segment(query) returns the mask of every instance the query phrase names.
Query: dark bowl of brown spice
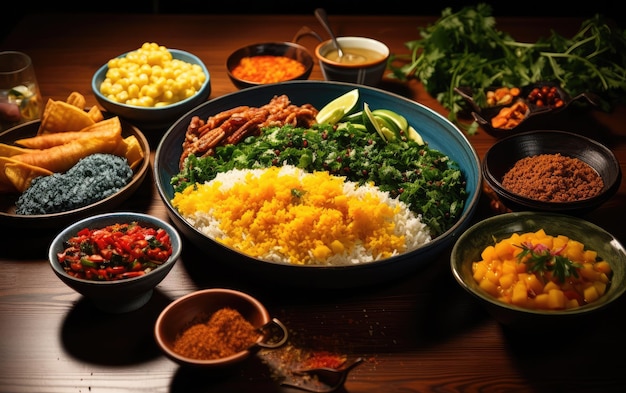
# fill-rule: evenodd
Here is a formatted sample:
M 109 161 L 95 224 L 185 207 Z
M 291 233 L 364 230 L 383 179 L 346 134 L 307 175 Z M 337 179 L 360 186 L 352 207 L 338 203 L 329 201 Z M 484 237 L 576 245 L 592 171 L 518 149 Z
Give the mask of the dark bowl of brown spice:
M 620 186 L 622 176 L 619 162 L 608 147 L 588 137 L 564 131 L 552 130 L 541 130 L 521 133 L 507 137 L 496 142 L 486 153 L 483 159 L 482 168 L 485 182 L 492 190 L 498 204 L 503 205 L 500 210 L 517 211 L 525 210 L 551 212 L 576 215 L 583 215 L 595 209 L 614 196 Z
M 287 341 L 288 333 L 284 325 L 276 318 L 272 318 L 264 306 L 256 299 L 248 294 L 230 289 L 213 288 L 201 290 L 185 295 L 169 304 L 160 314 L 155 324 L 154 333 L 157 343 L 166 356 L 182 366 L 206 368 L 216 368 L 230 366 L 244 360 L 261 348 L 275 349 L 281 346 Z

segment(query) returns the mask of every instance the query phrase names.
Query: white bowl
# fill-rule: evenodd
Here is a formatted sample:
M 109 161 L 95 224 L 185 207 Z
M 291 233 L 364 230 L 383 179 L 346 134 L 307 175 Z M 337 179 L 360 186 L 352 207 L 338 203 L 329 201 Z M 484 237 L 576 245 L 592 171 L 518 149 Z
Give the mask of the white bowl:
M 351 62 L 331 60 L 327 57 L 335 48 L 331 40 L 324 41 L 317 45 L 315 51 L 320 67 L 325 79 L 329 81 L 337 81 L 355 83 L 366 85 L 374 86 L 381 82 L 389 57 L 390 51 L 386 44 L 372 38 L 362 37 L 347 36 L 336 38 L 339 44 L 346 54 L 343 56 L 346 57 L 351 48 L 362 49 L 372 51 L 380 55 L 375 58 L 366 58 L 365 60 L 357 62 Z

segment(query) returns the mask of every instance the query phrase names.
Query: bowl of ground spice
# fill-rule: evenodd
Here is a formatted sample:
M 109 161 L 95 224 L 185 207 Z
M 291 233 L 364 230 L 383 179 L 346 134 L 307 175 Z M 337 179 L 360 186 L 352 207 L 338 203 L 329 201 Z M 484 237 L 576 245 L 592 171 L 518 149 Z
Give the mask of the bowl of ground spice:
M 310 76 L 314 63 L 313 58 L 305 47 L 295 43 L 287 42 L 267 42 L 248 45 L 233 52 L 227 59 L 227 74 L 235 86 L 241 89 L 249 87 L 295 80 L 306 80 Z
M 483 159 L 482 170 L 486 184 L 493 190 L 496 197 L 508 210 L 515 211 L 524 210 L 554 212 L 579 215 L 584 214 L 596 208 L 611 198 L 619 188 L 622 176 L 619 162 L 608 147 L 590 138 L 569 132 L 553 130 L 542 130 L 522 133 L 510 136 L 497 142 L 488 150 Z
M 241 362 L 261 348 L 273 349 L 281 347 L 288 340 L 288 332 L 284 325 L 276 318 L 271 318 L 269 313 L 260 301 L 248 294 L 232 289 L 213 288 L 196 291 L 183 296 L 169 304 L 160 314 L 155 324 L 154 333 L 158 345 L 166 356 L 180 365 L 203 368 L 216 368 L 228 366 Z

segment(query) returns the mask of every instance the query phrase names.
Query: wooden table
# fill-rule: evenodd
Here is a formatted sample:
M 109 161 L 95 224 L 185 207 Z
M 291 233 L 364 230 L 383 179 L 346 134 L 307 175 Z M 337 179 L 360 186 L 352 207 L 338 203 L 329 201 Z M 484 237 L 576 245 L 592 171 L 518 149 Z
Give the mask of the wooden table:
M 271 314 L 285 322 L 296 340 L 368 360 L 351 374 L 344 389 L 350 392 L 581 392 L 617 392 L 626 389 L 625 359 L 626 298 L 598 318 L 597 325 L 582 332 L 574 325 L 569 332 L 531 337 L 508 331 L 495 322 L 451 279 L 447 251 L 428 268 L 397 281 L 372 288 L 312 293 L 269 287 L 260 279 L 230 273 L 188 244 L 179 262 L 157 289 L 149 304 L 136 312 L 119 315 L 101 314 L 56 278 L 49 267 L 45 254 L 50 236 L 33 236 L 26 230 L 3 229 L 0 250 L 24 249 L 20 257 L 13 251 L 0 257 L 0 391 L 13 393 L 175 392 L 236 391 L 285 392 L 255 356 L 237 368 L 215 372 L 196 372 L 180 368 L 160 353 L 151 333 L 159 311 L 172 300 L 199 288 L 227 286 L 249 292 L 264 302 Z M 21 50 L 32 56 L 44 99 L 64 100 L 72 90 L 84 94 L 89 105 L 97 104 L 90 89 L 91 75 L 109 59 L 149 41 L 193 52 L 205 62 L 211 74 L 212 98 L 236 91 L 226 75 L 225 62 L 229 53 L 240 46 L 263 41 L 289 41 L 303 24 L 323 33 L 313 16 L 145 15 L 100 14 L 96 15 L 34 15 L 26 17 L 5 40 L 1 49 Z M 366 35 L 386 42 L 394 53 L 406 53 L 404 42 L 418 38 L 418 27 L 432 23 L 437 17 L 401 16 L 337 16 L 330 19 L 339 35 Z M 620 106 L 612 113 L 572 113 L 562 128 L 596 133 L 598 139 L 611 146 L 626 172 L 626 108 Z M 521 40 L 533 40 L 554 30 L 569 37 L 578 30 L 581 20 L 564 18 L 544 19 L 501 18 L 498 27 Z M 614 198 L 586 218 L 626 241 L 626 181 Z M 142 211 L 167 220 L 167 214 L 150 174 L 138 192 L 119 209 Z M 414 80 L 402 86 L 405 95 L 447 116 L 445 109 Z M 468 138 L 481 157 L 495 140 L 482 131 Z M 488 199 L 484 197 L 474 221 L 490 214 Z M 198 274 L 198 265 L 211 264 L 211 273 Z M 310 79 L 323 79 L 316 64 Z M 299 41 L 312 51 L 317 41 Z

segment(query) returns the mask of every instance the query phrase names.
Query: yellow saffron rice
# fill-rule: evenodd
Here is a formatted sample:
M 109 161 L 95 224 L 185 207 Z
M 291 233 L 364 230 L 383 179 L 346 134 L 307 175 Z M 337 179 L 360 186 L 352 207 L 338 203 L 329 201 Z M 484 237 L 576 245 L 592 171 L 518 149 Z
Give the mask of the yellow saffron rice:
M 192 186 L 173 196 L 172 204 L 188 222 L 209 237 L 243 253 L 265 260 L 302 265 L 346 265 L 383 259 L 415 249 L 431 240 L 429 232 L 418 216 L 409 210 L 408 206 L 372 185 L 362 186 L 326 172 L 308 173 L 292 166 L 250 170 L 233 170 L 220 174 L 212 181 Z

